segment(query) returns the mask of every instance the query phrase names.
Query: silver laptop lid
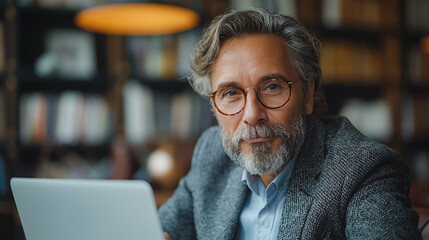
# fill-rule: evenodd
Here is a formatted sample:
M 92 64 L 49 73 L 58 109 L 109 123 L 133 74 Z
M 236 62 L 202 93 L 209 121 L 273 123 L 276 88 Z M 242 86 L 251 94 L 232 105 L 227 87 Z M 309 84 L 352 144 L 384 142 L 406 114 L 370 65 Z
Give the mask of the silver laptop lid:
M 163 238 L 152 190 L 147 182 L 135 180 L 80 180 L 58 179 L 12 178 L 11 183 L 12 191 L 21 221 L 27 240 L 116 240 L 120 239 L 135 240 L 149 239 L 154 240 L 162 240 Z

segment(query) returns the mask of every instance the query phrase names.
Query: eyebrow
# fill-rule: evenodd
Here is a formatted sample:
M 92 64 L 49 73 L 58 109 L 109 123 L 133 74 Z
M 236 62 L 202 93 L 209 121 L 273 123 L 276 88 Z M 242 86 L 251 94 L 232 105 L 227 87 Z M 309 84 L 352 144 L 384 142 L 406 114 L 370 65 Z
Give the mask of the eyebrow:
M 260 77 L 257 84 L 258 84 L 263 81 L 273 79 L 273 78 L 277 79 L 281 79 L 287 82 L 291 81 L 290 80 L 281 74 L 279 73 L 273 73 Z
M 259 79 L 256 85 L 257 85 L 262 82 L 268 80 L 275 78 L 277 79 L 281 79 L 287 82 L 291 81 L 280 73 L 271 73 L 266 75 L 265 75 L 259 78 Z M 238 86 L 237 82 L 233 81 L 226 81 L 228 82 L 224 82 L 218 85 L 217 89 L 223 88 L 226 87 L 238 87 Z

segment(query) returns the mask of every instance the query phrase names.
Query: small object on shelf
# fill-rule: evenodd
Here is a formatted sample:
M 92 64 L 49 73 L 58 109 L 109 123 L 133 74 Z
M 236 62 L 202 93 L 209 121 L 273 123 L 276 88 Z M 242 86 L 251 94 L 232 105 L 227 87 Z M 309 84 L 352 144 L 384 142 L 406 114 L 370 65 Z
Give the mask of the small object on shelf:
M 90 79 L 95 75 L 96 71 L 95 48 L 95 41 L 92 34 L 79 30 L 55 29 L 49 32 L 45 37 L 45 52 L 40 55 L 35 64 L 35 73 L 40 77 L 58 76 L 60 78 L 81 80 Z
M 170 140 L 159 142 L 156 147 L 147 158 L 146 168 L 151 178 L 151 183 L 159 189 L 162 190 L 175 189 L 181 179 L 187 172 L 189 170 L 194 142 L 188 141 L 175 141 Z
M 393 131 L 391 110 L 385 101 L 381 100 L 369 101 L 364 101 L 356 99 L 349 99 L 346 103 L 340 113 L 342 115 L 348 117 L 355 127 L 367 136 L 375 139 L 381 141 L 386 141 L 390 140 Z

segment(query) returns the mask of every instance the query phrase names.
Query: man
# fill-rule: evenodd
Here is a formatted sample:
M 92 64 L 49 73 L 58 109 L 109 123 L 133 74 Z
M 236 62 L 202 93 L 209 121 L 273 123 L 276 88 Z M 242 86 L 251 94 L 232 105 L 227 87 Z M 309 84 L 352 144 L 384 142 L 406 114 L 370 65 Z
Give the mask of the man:
M 159 211 L 163 230 L 173 239 L 385 239 L 418 239 L 417 216 L 410 208 L 408 197 L 410 179 L 408 169 L 399 155 L 392 150 L 360 134 L 344 117 L 318 117 L 326 107 L 320 91 L 321 76 L 318 43 L 301 25 L 291 18 L 257 9 L 238 12 L 229 12 L 214 19 L 204 32 L 193 53 L 193 73 L 191 84 L 197 92 L 210 97 L 219 126 L 208 129 L 200 138 L 195 148 L 191 170 L 181 181 L 173 196 Z

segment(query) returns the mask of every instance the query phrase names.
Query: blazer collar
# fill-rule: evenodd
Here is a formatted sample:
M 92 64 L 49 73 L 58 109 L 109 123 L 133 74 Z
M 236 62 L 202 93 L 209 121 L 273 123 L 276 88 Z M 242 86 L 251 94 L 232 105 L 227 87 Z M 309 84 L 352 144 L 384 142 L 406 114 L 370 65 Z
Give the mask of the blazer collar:
M 283 239 L 297 239 L 297 236 L 301 236 L 304 227 L 308 212 L 313 202 L 313 196 L 318 182 L 318 178 L 321 172 L 324 160 L 325 138 L 325 128 L 321 121 L 316 117 L 310 116 L 308 119 L 308 126 L 306 136 L 293 171 L 287 191 L 286 195 L 285 204 L 280 225 L 279 234 Z
M 237 227 L 239 221 L 239 217 L 243 207 L 248 194 L 249 190 L 245 184 L 241 180 L 242 173 L 243 169 L 237 166 L 238 165 L 233 164 L 232 170 L 227 174 L 229 175 L 225 184 L 226 185 L 223 191 L 219 196 L 219 201 L 217 201 L 218 207 L 217 206 L 218 212 L 215 214 L 216 218 L 213 222 L 212 226 L 216 226 L 212 230 L 210 239 L 234 239 Z

